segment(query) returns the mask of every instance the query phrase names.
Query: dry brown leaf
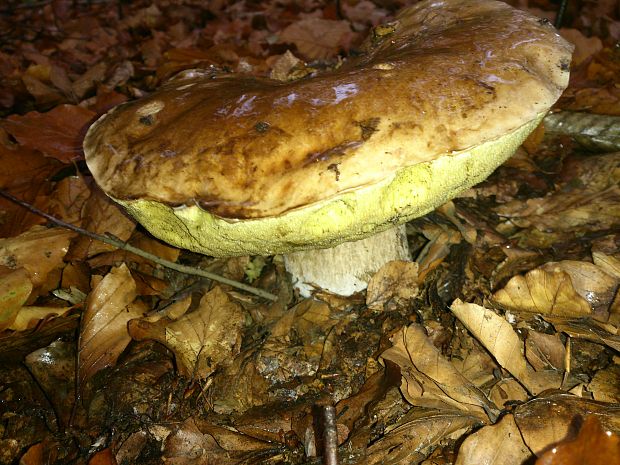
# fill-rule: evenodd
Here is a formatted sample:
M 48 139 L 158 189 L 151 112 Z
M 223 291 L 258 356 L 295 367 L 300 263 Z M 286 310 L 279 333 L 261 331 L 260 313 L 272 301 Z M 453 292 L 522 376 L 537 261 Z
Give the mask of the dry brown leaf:
M 162 319 L 154 323 L 144 320 L 133 321 L 129 326 L 129 330 L 132 337 L 139 340 L 148 339 L 153 339 L 162 343 L 174 352 L 179 373 L 188 378 L 206 379 L 216 368 L 229 365 L 234 357 L 238 354 L 241 342 L 241 331 L 245 322 L 245 314 L 239 304 L 231 300 L 220 287 L 216 287 L 203 296 L 198 307 L 193 312 L 185 314 L 179 319 L 172 322 L 166 319 Z
M 611 365 L 606 368 L 598 370 L 594 375 L 587 387 L 588 391 L 592 394 L 593 398 L 598 401 L 620 404 L 620 367 L 617 363 Z
M 561 441 L 576 437 L 580 420 L 590 415 L 596 415 L 605 430 L 610 430 L 616 434 L 620 433 L 620 406 L 616 404 L 603 403 L 565 393 L 554 393 L 547 396 L 539 397 L 517 407 L 513 413 L 520 432 L 527 446 L 538 456 Z
M 501 407 L 506 406 L 507 402 L 512 404 L 516 402 L 521 403 L 527 401 L 529 397 L 528 393 L 519 382 L 512 378 L 504 378 L 495 383 L 492 388 L 489 397 L 495 404 Z
M 620 279 L 607 273 L 601 268 L 596 265 L 589 262 L 572 260 L 565 260 L 558 262 L 548 262 L 540 268 L 554 273 L 560 270 L 565 272 L 570 276 L 572 284 L 576 292 L 585 300 L 589 303 L 593 311 L 593 316 L 598 319 L 605 321 L 608 319 L 610 306 L 617 292 Z
M 504 307 L 516 312 L 524 311 L 549 315 L 582 317 L 592 315 L 592 310 L 590 304 L 578 294 L 574 287 L 569 274 L 561 270 L 548 271 L 539 268 L 526 273 L 525 276 L 519 275 L 511 278 L 504 288 L 496 292 L 493 297 L 495 301 Z
M 532 454 L 522 439 L 512 414 L 506 414 L 497 424 L 485 426 L 467 437 L 460 447 L 455 465 L 476 465 L 480 464 L 491 465 L 523 464 Z
M 82 228 L 94 233 L 105 235 L 106 233 L 111 234 L 123 241 L 128 240 L 135 228 L 136 223 L 127 216 L 120 207 L 108 197 L 98 188 L 94 188 L 91 195 L 86 202 L 82 214 Z M 85 236 L 80 236 L 73 243 L 69 252 L 69 257 L 73 260 L 79 260 L 91 257 L 100 253 L 116 250 L 113 246 L 97 241 Z
M 487 413 L 492 417 L 498 413 L 497 409 L 487 398 L 484 393 L 472 384 L 446 359 L 430 341 L 420 325 L 410 325 L 397 332 L 391 339 L 393 347 L 382 353 L 381 358 L 397 364 L 401 369 L 402 377 L 401 390 L 407 401 L 414 405 L 432 408 L 460 410 L 484 420 L 488 422 Z
M 347 46 L 353 34 L 347 21 L 339 21 L 316 18 L 307 18 L 293 23 L 281 32 L 280 37 L 281 42 L 295 44 L 299 52 L 306 57 L 310 59 L 323 59 L 334 56 L 343 48 Z M 333 98 L 338 98 L 335 94 Z
M 525 342 L 525 354 L 528 361 L 534 368 L 537 371 L 548 369 L 565 370 L 565 364 L 566 350 L 564 344 L 561 340 L 559 334 L 546 334 L 531 330 L 527 334 Z
M 380 268 L 372 277 L 369 282 L 366 295 L 366 303 L 369 308 L 375 311 L 379 311 L 403 308 L 413 300 L 418 294 L 418 267 L 417 263 L 407 261 L 395 260 L 387 263 Z
M 45 155 L 67 163 L 83 157 L 82 146 L 82 140 L 87 126 L 94 117 L 95 113 L 83 107 L 71 105 L 60 105 L 46 113 L 30 112 L 23 116 L 13 115 L 2 121 L 1 125 L 22 145 L 29 148 L 38 150 Z
M 364 463 L 369 465 L 382 464 L 396 464 L 400 465 L 417 464 L 427 457 L 430 452 L 441 443 L 458 439 L 477 425 L 481 424 L 480 418 L 460 411 L 442 411 L 422 409 L 412 409 L 394 426 L 388 429 L 385 435 L 368 447 L 367 458 Z
M 141 317 L 145 310 L 144 306 L 134 300 L 136 296 L 136 284 L 127 266 L 124 264 L 111 270 L 93 289 L 88 297 L 82 319 L 79 342 L 78 369 L 78 384 L 81 386 L 98 371 L 114 364 L 131 339 L 127 331 L 127 324 L 129 320 Z
M 10 268 L 22 267 L 26 269 L 30 275 L 34 287 L 38 293 L 44 293 L 57 287 L 60 280 L 60 270 L 65 264 L 63 260 L 68 250 L 70 241 L 76 234 L 72 231 L 59 228 L 46 228 L 42 226 L 35 226 L 28 231 L 16 237 L 5 239 L 0 239 L 0 265 L 6 266 Z
M 563 441 L 545 453 L 536 461 L 536 465 L 610 465 L 617 462 L 620 458 L 620 437 L 617 435 L 603 429 L 595 416 L 591 415 L 585 419 L 577 437 L 573 440 Z
M 562 379 L 561 373 L 553 371 L 536 372 L 528 365 L 523 353 L 524 345 L 509 323 L 493 311 L 475 304 L 465 303 L 457 299 L 451 306 L 451 311 L 486 349 L 491 353 L 500 365 L 507 370 L 525 386 L 531 393 L 536 394 L 546 389 L 560 388 Z
M 84 204 L 90 196 L 91 192 L 84 180 L 83 176 L 70 176 L 63 179 L 57 183 L 54 191 L 50 197 L 50 201 L 48 213 L 57 218 L 69 223 L 80 226 L 82 219 L 81 215 Z
M 33 287 L 29 274 L 24 268 L 19 268 L 0 277 L 0 332 L 13 324 L 19 311 L 26 302 L 32 291 Z
M 571 337 L 584 339 L 601 344 L 606 345 L 617 351 L 620 351 L 620 336 L 618 333 L 618 327 L 610 324 L 604 324 L 592 319 L 573 319 L 549 316 L 544 316 L 545 320 L 551 323 L 557 331 L 566 333 Z

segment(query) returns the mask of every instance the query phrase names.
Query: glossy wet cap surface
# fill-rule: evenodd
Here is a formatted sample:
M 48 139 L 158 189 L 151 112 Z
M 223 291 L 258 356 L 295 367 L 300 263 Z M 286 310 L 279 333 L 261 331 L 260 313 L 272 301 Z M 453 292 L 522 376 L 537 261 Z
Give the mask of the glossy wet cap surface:
M 111 196 L 124 200 L 141 199 L 154 200 L 173 206 L 197 204 L 218 217 L 241 219 L 271 217 L 368 186 L 390 177 L 400 169 L 498 138 L 530 121 L 553 104 L 567 84 L 571 48 L 547 22 L 500 2 L 450 0 L 423 2 L 403 11 L 392 24 L 380 29 L 367 40 L 365 53 L 335 71 L 288 83 L 234 75 L 214 75 L 197 71 L 184 73 L 146 98 L 117 107 L 92 126 L 85 140 L 86 160 L 98 184 Z

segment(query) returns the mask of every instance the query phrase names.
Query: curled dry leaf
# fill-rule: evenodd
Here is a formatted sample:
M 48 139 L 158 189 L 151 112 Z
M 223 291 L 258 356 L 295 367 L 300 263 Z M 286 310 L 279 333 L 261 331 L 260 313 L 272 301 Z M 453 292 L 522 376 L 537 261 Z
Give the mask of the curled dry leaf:
M 430 341 L 420 326 L 415 324 L 401 329 L 391 339 L 393 346 L 381 355 L 382 359 L 391 361 L 400 367 L 402 375 L 401 390 L 407 401 L 416 406 L 423 406 L 432 408 L 460 410 L 476 416 L 484 421 L 488 421 L 487 413 L 493 420 L 498 413 L 497 407 L 493 405 L 481 391 L 462 375 L 456 369 L 438 350 Z
M 569 274 L 562 270 L 547 271 L 539 268 L 526 273 L 525 276 L 519 275 L 511 278 L 504 288 L 496 292 L 493 297 L 495 301 L 504 307 L 513 311 L 522 311 L 538 313 L 545 315 L 551 315 L 581 317 L 591 315 L 592 311 L 590 304 L 578 294 L 574 287 Z
M 527 388 L 531 393 L 536 394 L 546 389 L 556 389 L 560 387 L 562 378 L 561 372 L 547 371 L 536 372 L 529 366 L 523 353 L 524 345 L 509 323 L 503 318 L 492 311 L 476 304 L 464 303 L 458 299 L 451 305 L 451 311 L 473 335 L 495 358 L 500 365 L 507 370 Z
M 177 365 L 180 373 L 185 377 L 203 379 L 208 377 L 216 368 L 230 364 L 234 356 L 238 354 L 241 342 L 241 333 L 245 320 L 245 313 L 238 303 L 232 301 L 226 293 L 219 287 L 215 288 L 203 296 L 198 307 L 190 313 L 185 314 L 177 320 L 161 319 L 154 323 L 144 320 L 132 321 L 129 326 L 129 331 L 132 337 L 137 340 L 152 339 L 162 343 L 174 352 Z
M 334 56 L 343 48 L 347 48 L 348 42 L 352 39 L 353 34 L 347 21 L 339 21 L 316 18 L 307 18 L 293 23 L 284 29 L 280 35 L 280 41 L 286 43 L 294 43 L 301 54 L 310 59 L 323 59 Z
M 506 414 L 497 424 L 485 426 L 466 438 L 459 449 L 456 465 L 476 465 L 480 464 L 491 465 L 518 464 L 524 463 L 532 454 L 522 439 L 512 414 Z
M 620 457 L 620 437 L 616 434 L 604 430 L 595 416 L 591 415 L 585 419 L 577 437 L 573 440 L 564 441 L 558 444 L 550 450 L 546 452 L 536 461 L 536 465 L 608 465 L 617 462 Z
M 78 382 L 80 386 L 100 370 L 114 364 L 131 339 L 127 331 L 127 324 L 129 320 L 140 317 L 144 312 L 145 308 L 137 302 L 133 303 L 136 296 L 136 284 L 127 266 L 124 264 L 111 270 L 94 288 L 88 296 L 80 330 L 78 362 Z
M 28 272 L 23 267 L 6 274 L 0 278 L 0 332 L 13 324 L 19 311 L 25 303 L 32 292 L 33 286 Z
M 374 274 L 369 282 L 366 295 L 366 303 L 369 308 L 375 311 L 389 310 L 392 307 L 401 308 L 413 300 L 418 295 L 418 263 L 398 260 L 388 262 L 384 265 Z
M 23 146 L 38 150 L 48 157 L 52 157 L 66 163 L 83 157 L 82 148 L 82 141 L 86 127 L 94 117 L 95 113 L 81 106 L 67 105 L 59 105 L 46 113 L 30 112 L 23 116 L 17 115 L 12 115 L 3 121 L 2 126 Z
M 539 397 L 517 407 L 513 413 L 520 432 L 527 446 L 538 456 L 556 444 L 567 439 L 574 438 L 577 434 L 580 421 L 590 415 L 596 415 L 605 430 L 609 430 L 616 434 L 620 433 L 620 405 L 614 404 L 599 402 L 565 393 L 558 394 L 554 393 L 549 395 Z

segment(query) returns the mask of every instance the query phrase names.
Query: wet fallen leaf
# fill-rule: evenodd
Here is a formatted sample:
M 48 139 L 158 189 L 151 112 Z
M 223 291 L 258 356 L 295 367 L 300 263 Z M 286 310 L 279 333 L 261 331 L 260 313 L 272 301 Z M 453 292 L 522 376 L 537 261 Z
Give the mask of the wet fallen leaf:
M 199 307 L 190 313 L 185 314 L 176 321 L 167 321 L 162 319 L 154 323 L 144 320 L 137 320 L 130 323 L 129 330 L 132 337 L 137 340 L 152 339 L 159 341 L 174 352 L 179 372 L 187 378 L 205 379 L 218 367 L 229 365 L 234 357 L 239 351 L 241 340 L 241 331 L 245 322 L 245 314 L 239 305 L 228 297 L 220 287 L 216 287 L 202 297 Z
M 506 414 L 497 424 L 485 426 L 466 438 L 460 447 L 455 465 L 470 465 L 486 464 L 490 465 L 521 464 L 533 455 L 522 439 L 512 414 Z
M 82 319 L 80 334 L 78 360 L 78 385 L 82 387 L 87 380 L 100 370 L 114 364 L 131 339 L 127 331 L 127 324 L 129 320 L 140 317 L 144 312 L 144 307 L 138 303 L 133 303 L 136 296 L 136 285 L 127 266 L 123 264 L 117 268 L 113 268 L 93 289 L 88 297 Z
M 475 304 L 465 303 L 457 299 L 450 307 L 451 311 L 494 357 L 501 366 L 507 370 L 525 386 L 531 392 L 536 394 L 546 389 L 559 388 L 562 380 L 561 372 L 547 371 L 536 372 L 528 364 L 523 353 L 524 345 L 509 323 L 503 318 L 491 310 Z
M 52 317 L 58 317 L 63 315 L 70 311 L 73 307 L 52 307 L 30 306 L 22 306 L 19 310 L 13 323 L 7 328 L 16 331 L 23 331 L 34 327 L 40 321 Z
M 381 357 L 398 365 L 401 369 L 402 375 L 401 390 L 404 396 L 411 404 L 431 408 L 461 410 L 488 422 L 487 413 L 493 417 L 498 413 L 497 409 L 481 391 L 460 374 L 450 362 L 442 356 L 435 346 L 431 343 L 421 327 L 417 325 L 411 325 L 402 329 L 391 338 L 393 347 L 382 353 Z
M 396 309 L 404 307 L 412 301 L 418 295 L 418 266 L 416 262 L 400 261 L 391 261 L 382 266 L 372 277 L 369 282 L 366 295 L 366 301 L 367 305 L 371 310 L 378 311 Z

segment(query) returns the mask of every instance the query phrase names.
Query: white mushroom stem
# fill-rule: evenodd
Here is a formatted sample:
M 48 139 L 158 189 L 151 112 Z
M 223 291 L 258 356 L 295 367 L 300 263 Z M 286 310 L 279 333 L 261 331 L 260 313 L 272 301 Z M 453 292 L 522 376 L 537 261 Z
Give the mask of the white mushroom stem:
M 291 274 L 294 287 L 299 290 L 302 297 L 309 297 L 316 289 L 322 289 L 339 295 L 346 296 L 366 289 L 368 282 L 374 273 L 386 263 L 393 260 L 411 260 L 406 237 L 405 225 L 400 225 L 364 239 L 357 241 L 344 243 L 332 248 L 297 252 L 284 255 L 286 270 Z

